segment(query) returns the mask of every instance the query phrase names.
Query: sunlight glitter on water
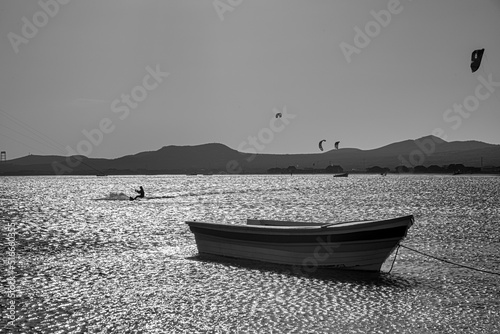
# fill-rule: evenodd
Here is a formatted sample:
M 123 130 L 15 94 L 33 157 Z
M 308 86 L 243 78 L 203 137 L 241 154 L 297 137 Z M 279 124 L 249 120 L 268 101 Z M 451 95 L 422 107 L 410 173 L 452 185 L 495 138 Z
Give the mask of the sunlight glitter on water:
M 191 220 L 244 224 L 247 218 L 286 219 L 306 221 L 377 219 L 413 214 L 416 219 L 404 244 L 415 249 L 470 266 L 499 272 L 500 177 L 398 176 L 351 175 L 346 179 L 322 175 L 300 176 L 129 176 L 99 178 L 91 177 L 0 177 L 2 235 L 1 243 L 5 246 L 5 223 L 14 221 L 16 228 L 16 328 L 26 332 L 57 333 L 110 333 L 133 332 L 162 333 L 242 332 L 325 333 L 331 332 L 414 333 L 494 332 L 499 330 L 499 284 L 497 276 L 472 271 L 426 258 L 405 249 L 400 249 L 392 273 L 377 275 L 332 271 L 302 275 L 285 266 L 220 259 L 202 259 L 198 257 L 194 238 L 184 221 Z M 111 193 L 131 195 L 140 184 L 146 189 L 146 200 L 108 200 Z M 382 268 L 387 273 L 392 261 L 392 256 Z M 10 300 L 4 291 L 2 298 L 3 306 Z M 7 288 L 6 277 L 2 276 L 3 291 Z

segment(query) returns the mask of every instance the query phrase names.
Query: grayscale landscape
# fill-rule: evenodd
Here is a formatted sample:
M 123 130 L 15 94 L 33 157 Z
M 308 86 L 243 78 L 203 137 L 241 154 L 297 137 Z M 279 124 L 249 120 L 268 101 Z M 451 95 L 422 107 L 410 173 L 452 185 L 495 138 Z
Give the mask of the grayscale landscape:
M 500 333 L 500 19 L 500 0 L 302 0 L 1 0 L 0 5 L 0 293 L 0 333 L 483 333 Z

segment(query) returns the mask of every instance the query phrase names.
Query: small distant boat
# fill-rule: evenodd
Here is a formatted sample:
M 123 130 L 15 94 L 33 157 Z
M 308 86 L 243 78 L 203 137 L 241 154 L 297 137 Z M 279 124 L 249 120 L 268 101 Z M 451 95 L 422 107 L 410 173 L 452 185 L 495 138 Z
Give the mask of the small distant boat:
M 408 230 L 414 221 L 414 217 L 410 215 L 391 219 L 343 222 L 339 223 L 319 223 L 269 220 L 247 220 L 247 225 L 222 224 L 190 221 L 186 222 L 195 236 L 198 251 L 200 255 L 214 255 L 234 258 L 305 267 L 329 268 L 378 272 L 385 261 L 407 234 Z
M 459 170 L 452 173 L 454 174 L 451 175 L 460 175 L 464 173 Z
M 348 173 L 343 173 L 341 174 L 335 174 L 334 177 L 348 177 Z

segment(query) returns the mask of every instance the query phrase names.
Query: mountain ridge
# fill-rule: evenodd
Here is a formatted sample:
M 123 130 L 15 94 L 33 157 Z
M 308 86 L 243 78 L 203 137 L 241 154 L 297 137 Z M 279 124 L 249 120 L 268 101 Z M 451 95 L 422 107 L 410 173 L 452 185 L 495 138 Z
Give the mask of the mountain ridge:
M 344 148 L 315 153 L 288 154 L 250 153 L 240 152 L 220 143 L 208 143 L 197 145 L 171 145 L 163 146 L 155 151 L 146 151 L 111 159 L 103 158 L 90 158 L 83 156 L 75 156 L 69 157 L 53 155 L 46 156 L 30 155 L 0 163 L 0 174 L 18 173 L 31 174 L 73 174 L 112 173 L 145 173 L 152 172 L 172 174 L 200 172 L 264 173 L 271 168 L 285 168 L 292 166 L 309 169 L 320 169 L 332 165 L 340 165 L 346 171 L 363 171 L 369 167 L 378 166 L 391 169 L 401 166 L 411 167 L 420 166 L 459 164 L 478 167 L 483 165 L 500 166 L 500 145 L 486 143 L 474 140 L 448 142 L 438 137 L 430 135 L 413 140 L 409 139 L 389 144 L 378 148 L 367 150 L 352 148 Z

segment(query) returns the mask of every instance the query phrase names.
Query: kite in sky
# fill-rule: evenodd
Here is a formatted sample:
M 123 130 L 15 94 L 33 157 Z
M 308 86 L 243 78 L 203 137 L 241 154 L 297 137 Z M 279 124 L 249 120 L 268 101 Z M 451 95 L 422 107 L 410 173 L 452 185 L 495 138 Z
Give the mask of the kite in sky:
M 484 51 L 484 49 L 473 50 L 471 57 L 471 67 L 472 73 L 473 73 L 478 70 L 478 69 L 480 66 L 482 58 Z
M 324 139 L 320 141 L 319 144 L 319 148 L 322 152 L 323 150 L 323 145 L 322 147 L 323 142 L 327 141 Z

